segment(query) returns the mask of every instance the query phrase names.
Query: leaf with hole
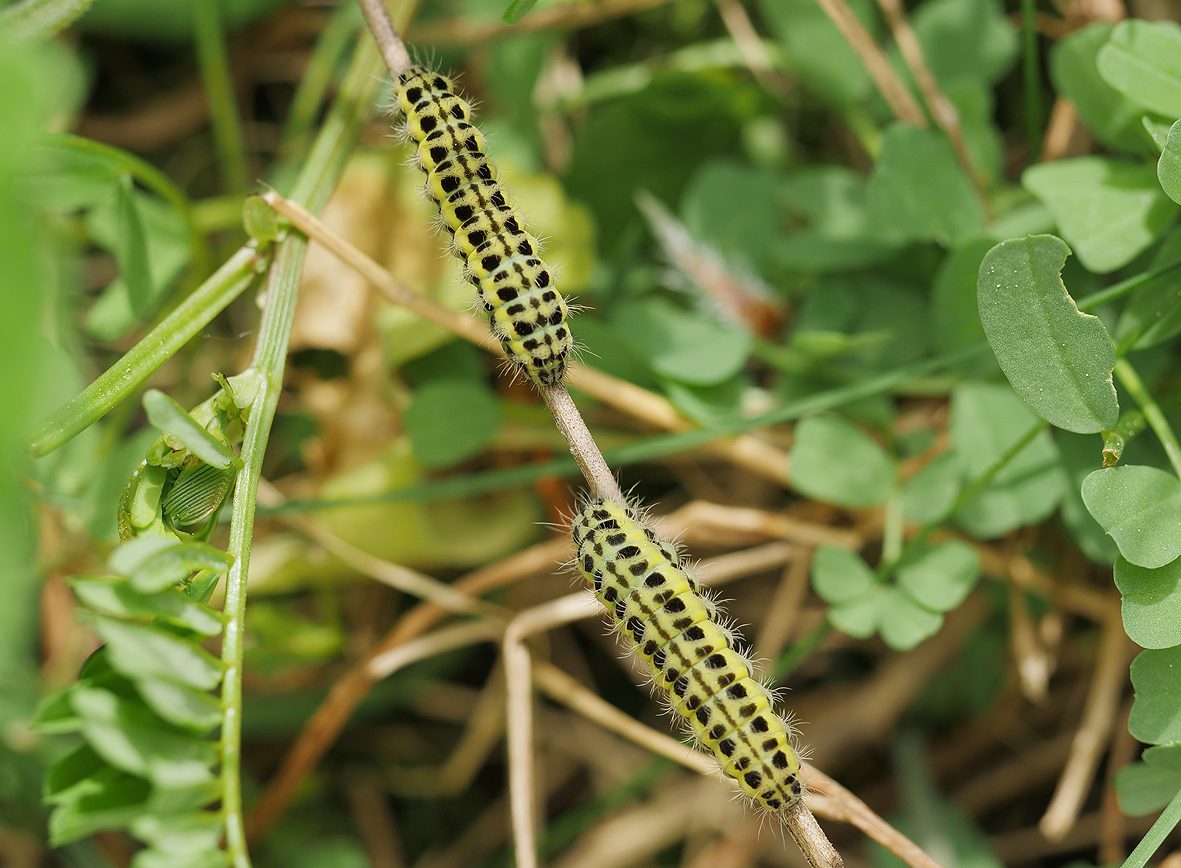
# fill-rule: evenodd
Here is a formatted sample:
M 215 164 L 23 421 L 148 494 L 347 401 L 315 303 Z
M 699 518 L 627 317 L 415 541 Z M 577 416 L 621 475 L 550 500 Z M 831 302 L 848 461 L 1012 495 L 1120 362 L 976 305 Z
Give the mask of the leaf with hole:
M 998 362 L 1015 391 L 1040 415 L 1055 426 L 1078 433 L 1094 433 L 1114 427 L 1119 409 L 1112 376 L 1116 358 L 1111 339 L 1099 318 L 1080 312 L 1062 280 L 1061 271 L 1070 252 L 1065 243 L 1050 234 L 1008 240 L 993 247 L 981 262 L 977 290 L 980 320 Z
M 1171 474 L 1154 467 L 1130 465 L 1095 470 L 1083 481 L 1082 492 L 1087 509 L 1115 542 L 1124 558 L 1138 566 L 1154 569 L 1165 566 L 1181 555 L 1181 482 Z

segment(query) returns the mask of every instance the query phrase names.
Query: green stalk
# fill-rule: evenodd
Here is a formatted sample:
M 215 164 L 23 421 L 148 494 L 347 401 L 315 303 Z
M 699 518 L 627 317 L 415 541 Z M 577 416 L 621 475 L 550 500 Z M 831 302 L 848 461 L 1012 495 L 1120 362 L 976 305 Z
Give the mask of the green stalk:
M 1150 858 L 1159 848 L 1181 820 L 1181 791 L 1179 791 L 1168 804 L 1133 851 L 1124 862 L 1121 868 L 1144 868 L 1148 863 Z
M 1140 407 L 1148 423 L 1163 447 L 1176 474 L 1181 478 L 1181 445 L 1155 399 L 1143 383 L 1134 367 L 1126 358 L 1117 361 L 1114 370 L 1121 383 Z
M 951 517 L 986 488 L 1004 468 L 1032 442 L 1049 424 L 1046 420 L 1039 418 L 1016 441 L 994 460 L 992 464 L 974 478 L 962 489 L 944 518 L 945 521 Z
M 1181 267 L 1181 258 L 1174 261 L 1118 282 L 1104 289 L 1091 294 L 1079 300 L 1076 304 L 1080 311 L 1089 311 L 1101 305 L 1120 298 L 1161 277 L 1167 275 Z
M 362 23 L 357 6 L 346 2 L 334 11 L 319 36 L 289 107 L 282 137 L 284 151 L 302 142 L 312 129 L 316 115 L 332 82 L 339 60 L 356 40 Z
M 1026 122 L 1027 154 L 1027 162 L 1032 163 L 1038 159 L 1041 146 L 1041 122 L 1042 114 L 1040 80 L 1040 64 L 1036 26 L 1036 0 L 1021 0 L 1023 40 L 1023 70 Z
M 87 11 L 94 0 L 24 0 L 26 1 L 9 7 L 0 12 L 0 29 L 16 39 L 32 39 L 49 37 L 65 28 Z
M 41 457 L 53 451 L 88 427 L 137 390 L 153 372 L 177 352 L 250 285 L 266 256 L 251 246 L 244 246 L 114 364 L 76 396 L 37 425 L 25 440 L 24 447 L 33 457 Z
M 197 55 L 200 73 L 209 103 L 214 141 L 219 155 L 225 188 L 230 191 L 246 191 L 250 185 L 245 142 L 231 76 L 223 26 L 218 0 L 197 0 L 194 6 L 194 21 Z
M 248 415 L 241 452 L 242 467 L 238 474 L 233 501 L 228 551 L 234 559 L 228 574 L 223 613 L 227 619 L 220 653 L 225 673 L 222 684 L 221 789 L 228 855 L 235 868 L 250 868 L 244 824 L 240 784 L 241 770 L 242 684 L 246 596 L 258 486 L 269 436 L 279 398 L 307 243 L 298 233 L 291 233 L 279 245 L 268 277 L 266 306 L 251 367 L 260 377 L 260 388 Z M 314 210 L 322 208 L 336 184 L 373 103 L 381 71 L 375 46 L 368 38 L 360 43 L 331 111 L 296 182 L 293 197 Z

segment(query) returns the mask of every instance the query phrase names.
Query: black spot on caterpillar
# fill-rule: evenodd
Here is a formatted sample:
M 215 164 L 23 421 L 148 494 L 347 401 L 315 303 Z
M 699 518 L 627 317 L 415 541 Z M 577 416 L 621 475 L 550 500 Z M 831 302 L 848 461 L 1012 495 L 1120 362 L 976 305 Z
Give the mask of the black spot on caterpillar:
M 791 728 L 774 710 L 769 690 L 753 676 L 752 663 L 734 647 L 729 631 L 720 626 L 717 607 L 703 594 L 670 545 L 663 543 L 627 505 L 595 500 L 573 518 L 572 534 L 578 552 L 575 562 L 618 629 L 648 663 L 655 682 L 701 745 L 713 752 L 724 774 L 736 781 L 745 794 L 770 811 L 782 811 L 801 798 L 800 759 L 791 742 Z
M 396 93 L 398 107 L 405 117 L 405 132 L 417 145 L 417 161 L 427 176 L 427 192 L 439 208 L 444 227 L 453 235 L 453 250 L 465 263 L 469 280 L 477 287 L 480 301 L 491 318 L 492 327 L 510 359 L 538 386 L 554 385 L 562 381 L 573 340 L 566 322 L 568 310 L 565 300 L 552 286 L 552 275 L 538 255 L 539 242 L 524 230 L 523 222 L 508 203 L 498 184 L 495 168 L 487 157 L 484 136 L 470 122 L 472 112 L 467 102 L 456 94 L 452 81 L 416 65 L 401 75 Z

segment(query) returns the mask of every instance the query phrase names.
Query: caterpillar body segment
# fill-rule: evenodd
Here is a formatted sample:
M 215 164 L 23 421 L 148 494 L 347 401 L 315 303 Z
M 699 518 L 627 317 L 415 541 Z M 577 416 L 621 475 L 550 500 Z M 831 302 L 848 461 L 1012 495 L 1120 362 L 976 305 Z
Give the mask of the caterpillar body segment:
M 621 633 L 630 639 L 639 655 L 649 664 L 654 683 L 667 695 L 672 709 L 683 718 L 701 745 L 713 753 L 723 773 L 737 782 L 744 793 L 762 807 L 778 813 L 801 799 L 800 759 L 791 742 L 791 729 L 774 710 L 772 694 L 753 674 L 753 665 L 734 645 L 732 633 L 719 623 L 718 608 L 703 594 L 672 548 L 660 540 L 629 506 L 596 499 L 575 516 L 572 529 L 577 566 Z
M 486 155 L 486 139 L 471 122 L 472 110 L 448 78 L 417 66 L 400 75 L 395 100 L 405 119 L 405 133 L 417 144 L 417 161 L 427 177 L 426 193 L 438 206 L 442 224 L 453 237 L 453 251 L 465 264 L 468 278 L 477 288 L 480 302 L 490 315 L 494 331 L 510 360 L 538 387 L 561 383 L 573 341 L 567 322 L 569 310 L 540 257 L 538 240 L 528 233 L 500 187 L 496 170 Z

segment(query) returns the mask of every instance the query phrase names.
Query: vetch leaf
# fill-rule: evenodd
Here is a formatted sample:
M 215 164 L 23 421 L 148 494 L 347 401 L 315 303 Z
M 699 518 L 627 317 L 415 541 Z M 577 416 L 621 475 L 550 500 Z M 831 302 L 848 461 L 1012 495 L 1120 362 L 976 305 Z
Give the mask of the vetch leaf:
M 118 225 L 118 242 L 115 252 L 132 311 L 141 320 L 147 317 L 151 310 L 154 293 L 150 274 L 146 236 L 143 222 L 135 202 L 133 181 L 129 174 L 122 174 L 116 186 L 116 210 Z
M 151 389 L 144 394 L 143 403 L 148 418 L 152 425 L 174 438 L 204 462 L 220 469 L 237 468 L 240 462 L 226 444 L 216 438 L 212 434 L 195 422 L 186 410 L 171 398 L 159 390 Z
M 792 486 L 809 497 L 846 507 L 869 507 L 884 504 L 894 486 L 895 473 L 892 460 L 878 443 L 851 423 L 832 413 L 805 418 L 797 425 L 790 457 Z
M 936 612 L 947 612 L 960 605 L 975 585 L 980 575 L 980 562 L 975 550 L 968 544 L 958 540 L 948 540 L 939 543 L 900 564 L 894 574 L 899 587 L 917 603 L 926 608 Z
M 150 784 L 143 778 L 118 772 L 113 769 L 107 769 L 89 780 L 95 785 L 77 798 L 59 807 L 51 814 L 49 822 L 49 839 L 52 846 L 60 846 L 104 830 L 123 828 L 145 812 L 150 792 Z
M 1171 21 L 1128 20 L 1119 23 L 1098 56 L 1098 68 L 1104 79 L 1132 102 L 1152 111 L 1171 117 L 1181 116 L 1181 26 Z
M 144 536 L 135 538 L 122 545 L 112 553 L 108 563 L 114 571 L 129 578 L 132 585 L 136 590 L 149 593 L 163 590 L 176 584 L 197 570 L 212 570 L 218 573 L 226 572 L 233 560 L 227 553 L 208 544 L 194 541 L 179 542 L 172 538 Z
M 1181 741 L 1181 692 L 1176 688 L 1181 681 L 1181 646 L 1160 650 L 1147 650 L 1140 653 L 1131 664 L 1131 679 L 1136 693 L 1129 720 L 1128 728 L 1134 738 L 1147 744 L 1160 744 Z
M 208 693 L 170 682 L 141 677 L 136 679 L 136 687 L 148 706 L 163 719 L 179 727 L 201 733 L 207 732 L 220 723 L 220 704 L 217 698 Z
M 155 786 L 166 788 L 177 787 L 184 788 L 204 783 L 212 778 L 212 766 L 216 757 L 216 745 L 211 742 L 202 742 L 171 728 L 138 706 L 128 702 L 107 691 L 85 688 L 74 693 L 72 700 L 84 721 L 84 736 L 96 752 L 117 769 L 149 779 Z
M 945 246 L 951 246 L 982 233 L 985 223 L 983 210 L 972 183 L 963 170 L 946 138 L 938 131 L 897 122 L 886 131 L 877 163 L 870 179 L 867 192 L 870 212 L 880 226 L 888 227 L 900 238 L 913 241 L 935 241 Z
M 1125 630 L 1130 638 L 1144 649 L 1162 649 L 1181 644 L 1181 558 L 1157 569 L 1147 569 L 1131 563 L 1121 557 L 1116 560 L 1114 567 L 1114 580 L 1122 596 L 1122 614 Z
M 478 381 L 446 379 L 427 383 L 417 389 L 403 416 L 415 456 L 426 467 L 447 467 L 481 452 L 495 435 L 501 424 L 501 407 L 496 397 L 486 385 Z
M 1083 481 L 1082 492 L 1087 509 L 1115 542 L 1124 558 L 1133 564 L 1151 569 L 1162 567 L 1181 556 L 1181 481 L 1171 474 L 1153 467 L 1133 465 L 1124 465 L 1094 471 Z
M 1064 242 L 1050 234 L 1003 241 L 986 254 L 980 268 L 977 294 L 981 322 L 999 364 L 1017 393 L 1040 415 L 1055 426 L 1078 433 L 1094 433 L 1114 427 L 1119 409 L 1112 374 L 1116 359 L 1110 336 L 1099 318 L 1079 311 L 1060 277 L 1070 251 Z
M 184 593 L 171 588 L 155 593 L 142 593 L 125 582 L 108 578 L 76 578 L 69 583 L 79 598 L 88 608 L 104 614 L 149 620 L 157 617 L 167 622 L 207 636 L 217 635 L 222 629 L 221 615 L 198 602 Z
M 164 680 L 202 690 L 210 690 L 220 683 L 222 673 L 220 662 L 205 651 L 179 638 L 152 627 L 116 621 L 99 615 L 95 620 L 96 631 L 106 641 L 112 665 L 133 680 L 140 677 Z
M 1121 162 L 1101 157 L 1084 157 L 1031 166 L 1022 176 L 1022 184 L 1039 198 L 1053 214 L 1062 235 L 1088 270 L 1100 274 L 1110 272 L 1127 264 L 1161 235 L 1175 218 L 1176 208 L 1163 193 L 1151 167 Z
M 1181 203 L 1181 120 L 1177 120 L 1170 128 L 1157 167 L 1157 176 L 1161 186 L 1167 195 L 1176 203 Z

